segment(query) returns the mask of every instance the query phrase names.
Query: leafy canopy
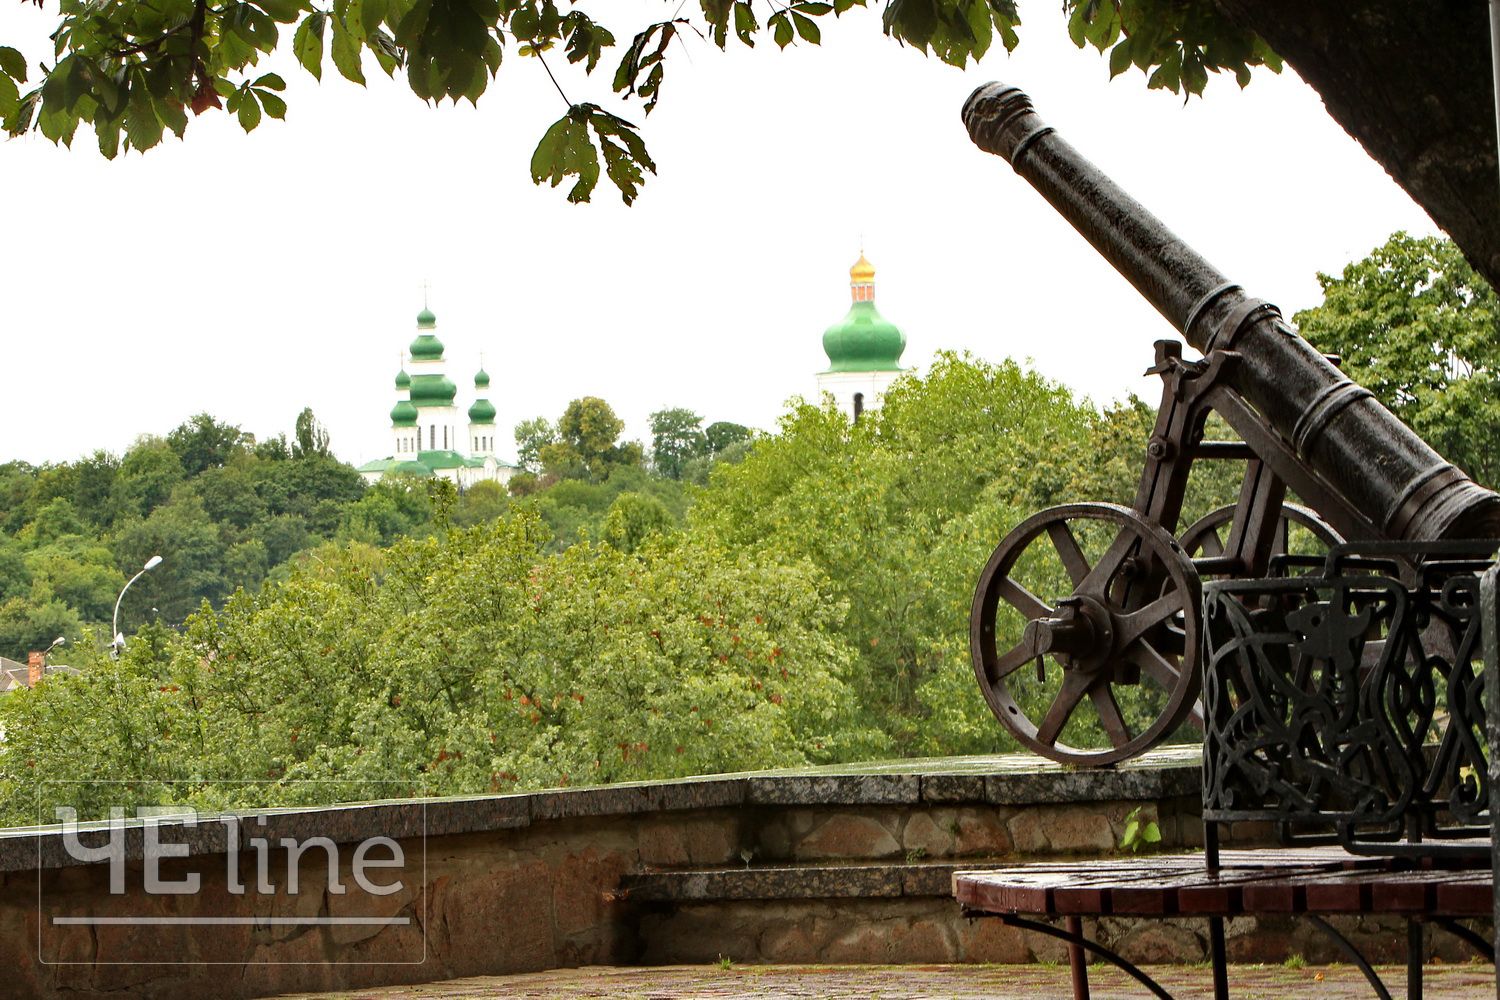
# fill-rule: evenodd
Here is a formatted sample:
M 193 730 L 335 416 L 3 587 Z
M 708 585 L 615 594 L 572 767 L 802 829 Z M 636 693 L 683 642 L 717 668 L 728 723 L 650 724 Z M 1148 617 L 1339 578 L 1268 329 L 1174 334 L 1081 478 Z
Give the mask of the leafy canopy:
M 1500 439 L 1500 300 L 1451 241 L 1434 237 L 1414 238 L 1400 231 L 1362 260 L 1347 265 L 1339 276 L 1318 274 L 1325 302 L 1293 317 L 1304 335 L 1321 350 L 1342 355 L 1345 372 L 1372 392 L 1440 453 L 1486 485 L 1500 486 L 1500 457 L 1493 444 Z
M 568 201 L 588 202 L 603 174 L 629 205 L 655 166 L 637 125 L 592 102 L 571 100 L 549 61 L 567 61 L 575 76 L 591 77 L 602 66 L 620 100 L 639 100 L 648 115 L 661 99 L 668 59 L 688 40 L 752 47 L 768 33 L 776 46 L 821 44 L 822 21 L 868 5 L 866 0 L 710 0 L 663 6 L 670 16 L 643 26 L 625 43 L 594 15 L 617 18 L 620 11 L 599 0 L 289 0 L 91 0 L 60 0 L 51 61 L 38 66 L 36 79 L 19 49 L 0 44 L 0 121 L 11 136 L 32 130 L 70 146 L 81 123 L 92 126 L 101 152 L 112 159 L 123 149 L 149 150 L 169 131 L 182 138 L 192 115 L 218 110 L 233 115 L 246 132 L 287 113 L 282 76 L 257 70 L 262 59 L 289 45 L 300 67 L 319 80 L 329 60 L 339 75 L 362 86 L 370 60 L 390 77 L 401 71 L 413 93 L 425 101 L 478 101 L 502 67 L 506 53 L 537 60 L 556 86 L 566 110 L 539 141 L 529 166 L 535 184 L 569 181 Z M 1243 87 L 1255 65 L 1279 69 L 1279 60 L 1256 34 L 1232 25 L 1212 0 L 1063 0 L 1073 41 L 1108 53 L 1111 77 L 1135 66 L 1148 73 L 1148 87 L 1200 94 L 1210 72 L 1231 71 Z M 1019 43 L 1016 0 L 886 0 L 880 21 L 885 35 L 959 68 L 982 57 L 997 40 L 1009 52 Z

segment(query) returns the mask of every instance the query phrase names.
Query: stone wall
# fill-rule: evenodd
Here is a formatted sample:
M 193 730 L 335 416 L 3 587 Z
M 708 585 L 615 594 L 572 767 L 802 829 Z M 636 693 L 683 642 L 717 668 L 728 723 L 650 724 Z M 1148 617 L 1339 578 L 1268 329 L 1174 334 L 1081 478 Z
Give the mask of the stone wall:
M 714 961 L 836 962 L 1061 961 L 1061 946 L 988 920 L 966 921 L 948 894 L 953 870 L 1034 857 L 1115 852 L 1131 809 L 1160 821 L 1165 846 L 1190 846 L 1198 840 L 1196 759 L 1182 753 L 1156 756 L 1110 772 L 1067 772 L 1027 757 L 975 758 L 733 776 L 520 795 L 388 803 L 272 813 L 172 829 L 189 854 L 162 865 L 164 879 L 199 873 L 202 883 L 193 895 L 147 895 L 140 888 L 146 842 L 138 825 L 125 838 L 126 892 L 110 894 L 108 865 L 83 864 L 68 854 L 58 830 L 0 834 L 0 962 L 8 969 L 7 996 L 245 997 L 436 980 L 579 965 Z M 408 860 L 397 891 L 380 896 L 328 889 L 352 884 L 352 859 L 343 851 L 330 873 L 326 854 L 311 850 L 299 860 L 302 892 L 288 892 L 288 854 L 269 849 L 263 877 L 252 855 L 229 852 L 252 837 L 326 837 L 330 847 L 389 836 Z M 1103 922 L 1101 933 L 1132 957 L 1149 961 L 1203 960 L 1202 930 L 1184 922 Z M 1231 951 L 1237 958 L 1278 961 L 1293 950 L 1315 959 L 1331 956 L 1290 929 L 1248 924 L 1231 927 Z M 110 917 L 242 919 L 220 925 L 112 925 Z M 268 894 L 229 891 L 260 877 L 277 888 Z M 97 921 L 85 926 L 55 926 L 60 914 Z

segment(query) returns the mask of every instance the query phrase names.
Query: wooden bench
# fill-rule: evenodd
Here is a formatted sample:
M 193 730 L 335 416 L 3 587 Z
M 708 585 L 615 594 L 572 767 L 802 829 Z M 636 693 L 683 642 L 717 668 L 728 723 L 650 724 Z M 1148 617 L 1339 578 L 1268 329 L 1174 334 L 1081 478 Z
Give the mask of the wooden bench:
M 1033 863 L 996 871 L 955 873 L 954 895 L 969 915 L 996 916 L 1012 926 L 1061 938 L 1069 944 L 1075 998 L 1088 998 L 1087 972 L 1082 953 L 1087 950 L 1121 968 L 1161 998 L 1171 996 L 1144 972 L 1108 948 L 1083 936 L 1082 916 L 1206 918 L 1209 922 L 1215 997 L 1228 997 L 1223 919 L 1244 914 L 1279 914 L 1307 918 L 1332 938 L 1343 954 L 1364 973 L 1379 997 L 1391 995 L 1358 950 L 1323 918 L 1335 915 L 1399 915 L 1408 919 L 1408 997 L 1421 997 L 1421 925 L 1427 923 L 1445 928 L 1493 959 L 1489 943 L 1456 921 L 1491 915 L 1492 877 L 1489 869 L 1447 868 L 1352 855 L 1336 847 L 1222 852 L 1218 871 L 1208 871 L 1202 853 L 1088 861 Z M 1063 929 L 1028 917 L 1063 919 Z
M 1088 998 L 1085 950 L 1114 963 L 1161 998 L 1170 994 L 1124 958 L 1082 934 L 1083 916 L 1198 917 L 1207 919 L 1215 998 L 1228 998 L 1224 920 L 1245 914 L 1276 914 L 1303 917 L 1328 935 L 1383 999 L 1392 995 L 1361 953 L 1325 919 L 1340 914 L 1399 915 L 1407 920 L 1407 997 L 1421 1000 L 1424 924 L 1456 934 L 1493 961 L 1491 943 L 1456 921 L 1494 914 L 1489 766 L 1483 700 L 1500 671 L 1494 571 L 1487 573 L 1482 603 L 1479 578 L 1494 560 L 1491 543 L 1368 544 L 1336 546 L 1322 565 L 1304 577 L 1210 583 L 1204 591 L 1204 853 L 1026 865 L 954 875 L 954 894 L 964 910 L 1068 941 L 1075 999 Z M 1280 835 L 1283 847 L 1220 851 L 1221 827 L 1239 823 L 1270 824 Z

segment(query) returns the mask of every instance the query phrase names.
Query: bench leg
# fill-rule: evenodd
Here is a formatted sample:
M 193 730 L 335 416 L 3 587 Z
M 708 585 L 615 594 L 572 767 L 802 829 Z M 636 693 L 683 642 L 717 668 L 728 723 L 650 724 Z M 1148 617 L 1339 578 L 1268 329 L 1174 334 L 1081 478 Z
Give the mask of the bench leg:
M 1048 923 L 1028 919 L 1013 913 L 1002 913 L 994 914 L 1006 925 L 1060 939 L 1071 945 L 1075 943 L 1085 950 L 1092 953 L 1109 962 L 1144 986 L 1159 1000 L 1173 1000 L 1172 995 L 1143 971 L 1113 951 L 1095 941 L 1074 933 L 1070 929 L 1060 928 Z M 1391 1000 L 1387 994 L 1380 1000 Z
M 1227 978 L 1227 956 L 1224 922 L 1222 917 L 1210 917 L 1209 922 L 1210 952 L 1212 971 L 1214 996 L 1215 1000 L 1228 1000 L 1229 996 Z
M 1407 923 L 1407 1000 L 1422 1000 L 1423 993 L 1424 938 L 1423 925 L 1419 920 L 1408 918 Z
M 1077 940 L 1068 942 L 1068 955 L 1074 1000 L 1090 1000 L 1087 965 L 1083 947 Z M 1083 939 L 1082 919 L 1078 916 L 1069 916 L 1066 920 L 1067 932 L 1076 939 Z

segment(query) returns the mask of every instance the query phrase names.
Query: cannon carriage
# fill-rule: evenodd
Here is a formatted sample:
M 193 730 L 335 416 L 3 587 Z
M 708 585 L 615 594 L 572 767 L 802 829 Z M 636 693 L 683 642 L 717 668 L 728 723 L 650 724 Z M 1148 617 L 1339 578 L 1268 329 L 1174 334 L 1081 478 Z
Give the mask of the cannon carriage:
M 970 136 L 982 150 L 1004 157 L 1166 318 L 1201 359 L 1185 359 L 1181 341 L 1158 340 L 1151 372 L 1161 376 L 1163 392 L 1136 496 L 1131 506 L 1083 502 L 1048 508 L 1025 520 L 1002 539 L 980 574 L 971 610 L 970 643 L 976 678 L 991 710 L 1023 745 L 1049 758 L 1074 765 L 1107 765 L 1140 755 L 1186 725 L 1200 725 L 1201 584 L 1208 579 L 1254 579 L 1344 541 L 1425 542 L 1500 536 L 1500 497 L 1472 482 L 1294 330 L 1275 306 L 1247 294 L 1186 245 L 1043 122 L 1022 90 L 992 83 L 975 91 L 962 111 Z M 1179 530 L 1189 473 L 1198 460 L 1240 460 L 1246 469 L 1237 501 Z M 1205 440 L 1210 415 L 1221 418 L 1239 440 Z M 1069 742 L 1084 719 L 1097 722 L 1098 746 Z

